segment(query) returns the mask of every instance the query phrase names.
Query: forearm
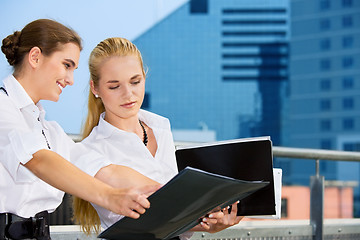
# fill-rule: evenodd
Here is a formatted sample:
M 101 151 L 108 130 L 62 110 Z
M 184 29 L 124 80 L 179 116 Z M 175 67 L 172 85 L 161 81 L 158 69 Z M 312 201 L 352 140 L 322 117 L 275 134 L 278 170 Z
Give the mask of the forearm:
M 86 200 L 102 206 L 107 207 L 106 199 L 107 191 L 111 191 L 111 187 L 88 175 L 79 169 L 56 153 L 48 150 L 41 150 L 33 154 L 33 159 L 24 165 L 38 177 L 49 184 L 58 189 Z
M 137 218 L 144 213 L 146 209 L 150 207 L 150 203 L 145 197 L 158 189 L 158 186 L 143 186 L 139 188 L 126 188 L 116 189 L 101 181 L 88 175 L 54 152 L 47 150 L 41 150 L 33 154 L 33 158 L 24 165 L 38 177 L 54 187 L 88 201 L 94 203 L 118 214 L 124 215 L 133 218 Z
M 149 185 L 160 185 L 157 182 L 145 176 L 133 169 L 129 167 L 113 164 L 105 167 L 99 170 L 95 177 L 96 178 L 106 183 L 115 188 L 120 188 L 139 187 Z

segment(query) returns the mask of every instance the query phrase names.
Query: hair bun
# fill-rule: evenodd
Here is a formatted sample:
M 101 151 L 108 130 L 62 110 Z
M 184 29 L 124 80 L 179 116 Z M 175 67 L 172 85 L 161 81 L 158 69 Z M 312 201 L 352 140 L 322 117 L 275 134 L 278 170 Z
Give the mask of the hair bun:
M 19 43 L 21 32 L 17 31 L 3 39 L 1 49 L 2 51 L 5 55 L 9 64 L 13 66 L 15 64 L 16 60 L 16 54 L 19 47 Z

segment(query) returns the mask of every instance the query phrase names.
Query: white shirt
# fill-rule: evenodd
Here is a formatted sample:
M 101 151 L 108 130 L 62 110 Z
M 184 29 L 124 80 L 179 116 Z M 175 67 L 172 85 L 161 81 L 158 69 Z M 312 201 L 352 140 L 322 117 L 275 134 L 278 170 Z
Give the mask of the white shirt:
M 134 133 L 124 131 L 117 128 L 104 120 L 104 113 L 101 115 L 98 126 L 94 128 L 88 137 L 81 142 L 85 147 L 99 152 L 109 159 L 115 164 L 131 167 L 135 170 L 159 183 L 164 184 L 177 174 L 178 172 L 175 154 L 175 148 L 171 131 L 170 123 L 168 119 L 144 110 L 140 110 L 138 115 L 140 120 L 152 129 L 157 142 L 157 150 L 154 158 L 152 155 L 139 137 Z M 123 217 L 99 206 L 93 204 L 100 218 L 102 227 L 105 229 L 112 225 Z M 181 240 L 189 239 L 194 234 L 191 232 L 186 232 L 180 235 Z M 82 165 L 86 167 L 81 169 L 87 172 L 86 165 Z M 79 155 L 82 155 L 81 150 Z
M 66 159 L 70 159 L 70 151 L 74 148 L 75 144 L 55 121 L 45 121 L 45 112 L 40 103 L 35 104 L 14 76 L 10 75 L 3 81 L 7 94 L 0 89 L 0 194 L 0 213 L 8 212 L 16 214 L 23 217 L 28 217 L 33 216 L 37 213 L 45 210 L 52 212 L 59 206 L 62 201 L 64 193 L 39 179 L 23 165 L 33 158 L 33 154 L 42 149 L 48 149 L 48 144 L 52 150 Z M 97 172 L 101 166 L 107 165 L 94 160 L 95 164 L 89 164 L 93 168 L 92 172 Z
M 159 183 L 164 184 L 178 173 L 175 156 L 175 149 L 168 119 L 140 109 L 139 115 L 139 119 L 152 129 L 157 142 L 157 151 L 154 158 L 143 143 L 141 139 L 134 133 L 124 131 L 117 128 L 107 122 L 103 119 L 104 114 L 101 115 L 98 126 L 95 127 L 87 138 L 82 141 L 82 144 L 88 148 L 97 151 L 105 156 L 115 164 L 131 167 L 135 170 Z M 106 229 L 121 218 L 123 217 L 101 207 L 94 205 L 99 215 L 101 221 L 102 227 Z M 83 169 L 87 173 L 87 168 Z

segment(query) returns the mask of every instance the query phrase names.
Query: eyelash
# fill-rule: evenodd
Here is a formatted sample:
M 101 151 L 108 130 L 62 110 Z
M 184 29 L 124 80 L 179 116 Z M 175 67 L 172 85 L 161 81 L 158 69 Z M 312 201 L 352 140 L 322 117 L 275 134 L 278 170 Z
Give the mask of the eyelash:
M 69 69 L 71 67 L 70 64 L 66 63 L 64 63 L 66 69 Z
M 136 85 L 140 83 L 142 81 L 139 80 L 131 83 L 132 85 Z M 112 86 L 114 87 L 109 87 L 110 90 L 113 90 L 118 88 L 120 86 Z
M 131 84 L 135 85 L 140 83 L 140 80 L 138 80 L 136 81 L 131 83 Z

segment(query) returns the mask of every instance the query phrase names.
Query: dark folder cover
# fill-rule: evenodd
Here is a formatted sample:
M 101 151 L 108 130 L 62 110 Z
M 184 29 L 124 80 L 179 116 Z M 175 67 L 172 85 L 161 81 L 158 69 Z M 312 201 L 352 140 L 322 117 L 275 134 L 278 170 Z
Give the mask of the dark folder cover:
M 98 237 L 107 239 L 132 240 L 146 240 L 169 239 L 179 235 L 190 229 L 199 223 L 197 220 L 218 206 L 224 207 L 236 201 L 246 197 L 269 184 L 268 182 L 252 181 L 244 181 L 205 172 L 201 170 L 190 168 L 185 168 L 166 184 L 148 198 L 151 205 L 149 209 L 137 219 L 125 217 L 120 220 L 101 233 Z
M 275 215 L 275 195 L 274 190 L 273 167 L 272 142 L 269 137 L 257 137 L 240 139 L 210 143 L 197 146 L 180 147 L 176 151 L 176 157 L 179 170 L 183 169 L 188 166 L 209 172 L 247 181 L 252 181 L 261 180 L 271 182 L 268 186 L 245 198 L 239 203 L 238 210 L 238 216 Z

